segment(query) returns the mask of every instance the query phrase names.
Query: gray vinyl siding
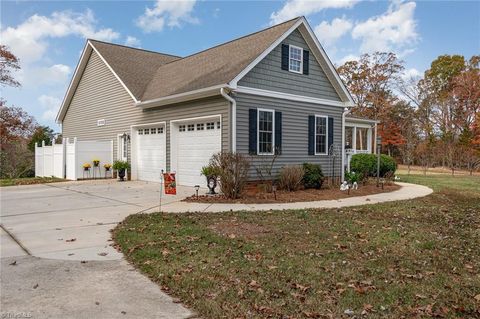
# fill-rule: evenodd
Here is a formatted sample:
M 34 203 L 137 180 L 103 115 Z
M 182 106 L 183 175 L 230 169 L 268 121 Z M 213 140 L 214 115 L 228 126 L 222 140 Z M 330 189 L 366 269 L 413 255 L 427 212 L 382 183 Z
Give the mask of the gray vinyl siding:
M 237 102 L 237 152 L 247 155 L 251 160 L 251 179 L 256 179 L 256 172 L 255 168 L 270 162 L 273 156 L 257 155 L 253 156 L 249 155 L 249 138 L 248 134 L 249 120 L 249 109 L 254 108 L 260 108 L 271 109 L 282 112 L 282 154 L 278 156 L 274 165 L 274 175 L 277 175 L 280 168 L 286 165 L 290 165 L 301 164 L 305 162 L 320 164 L 325 175 L 332 176 L 332 159 L 326 155 L 308 155 L 308 115 L 325 115 L 334 118 L 334 136 L 333 143 L 337 145 L 341 148 L 342 130 L 341 124 L 342 114 L 342 107 L 337 107 L 301 102 L 239 93 L 235 98 Z M 341 157 L 336 158 L 335 169 L 335 176 L 338 177 L 341 171 Z
M 229 104 L 224 98 L 220 96 L 143 110 L 135 106 L 132 98 L 97 54 L 93 52 L 86 67 L 75 93 L 66 113 L 62 126 L 63 136 L 67 138 L 76 137 L 80 140 L 114 140 L 114 159 L 117 159 L 117 134 L 129 133 L 131 125 L 145 124 L 165 121 L 167 125 L 166 130 L 167 136 L 167 169 L 170 169 L 170 120 L 182 119 L 221 114 L 222 120 L 222 150 L 229 150 L 230 146 L 229 127 Z M 100 119 L 106 119 L 106 125 L 98 127 L 96 122 Z
M 294 73 L 281 69 L 281 44 L 271 52 L 240 80 L 237 85 L 260 89 L 280 92 L 330 100 L 340 101 L 340 98 L 319 64 L 299 31 L 295 29 L 282 43 L 283 44 L 294 45 L 310 51 L 309 64 L 309 74 L 307 75 Z

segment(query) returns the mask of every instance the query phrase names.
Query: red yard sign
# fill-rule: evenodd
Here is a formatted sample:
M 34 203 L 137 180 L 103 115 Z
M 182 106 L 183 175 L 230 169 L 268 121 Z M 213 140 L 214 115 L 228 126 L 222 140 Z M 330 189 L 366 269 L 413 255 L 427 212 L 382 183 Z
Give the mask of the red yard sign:
M 163 176 L 164 178 L 164 182 L 165 194 L 176 195 L 176 184 L 175 173 L 164 173 Z

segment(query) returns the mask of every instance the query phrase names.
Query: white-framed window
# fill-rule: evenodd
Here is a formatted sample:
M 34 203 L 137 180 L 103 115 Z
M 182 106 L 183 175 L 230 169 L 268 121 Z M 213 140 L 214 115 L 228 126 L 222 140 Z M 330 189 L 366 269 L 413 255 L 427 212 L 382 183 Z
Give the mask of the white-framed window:
M 273 155 L 274 153 L 275 142 L 274 139 L 274 110 L 264 109 L 257 109 L 257 154 L 262 155 Z
M 150 130 L 151 129 L 147 128 L 145 129 L 144 130 L 144 134 L 146 135 L 150 134 Z
M 187 129 L 189 131 L 194 131 L 195 129 L 195 124 L 188 124 Z
M 151 134 L 156 134 L 156 130 L 157 132 L 156 128 L 151 128 L 150 130 Z
M 204 123 L 198 123 L 197 126 L 197 131 L 200 130 L 204 130 Z
M 157 128 L 158 135 L 159 134 L 163 134 L 164 130 L 164 128 L 162 127 L 161 127 Z
M 179 131 L 181 132 L 185 132 L 185 130 L 186 126 L 184 125 L 179 125 Z
M 128 138 L 126 141 L 123 136 L 124 135 L 118 134 L 117 137 L 118 146 L 117 151 L 117 158 L 118 160 L 127 161 L 128 157 Z
M 143 131 L 144 133 L 143 129 L 139 129 L 138 131 L 138 135 L 143 135 Z
M 291 45 L 289 47 L 289 71 L 297 73 L 302 73 L 303 69 L 303 48 Z
M 327 155 L 328 153 L 328 116 L 316 115 L 315 118 L 315 155 Z
M 213 122 L 207 122 L 206 124 L 206 128 L 207 130 L 211 130 L 215 129 L 215 123 Z

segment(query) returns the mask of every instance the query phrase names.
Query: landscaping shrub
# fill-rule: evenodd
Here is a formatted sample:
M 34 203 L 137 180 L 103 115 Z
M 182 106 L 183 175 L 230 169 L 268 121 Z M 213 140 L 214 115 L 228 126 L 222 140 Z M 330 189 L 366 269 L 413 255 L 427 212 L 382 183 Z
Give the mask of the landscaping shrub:
M 352 184 L 356 182 L 359 183 L 362 179 L 362 174 L 351 171 L 352 172 L 346 172 L 345 175 L 345 180 L 350 183 Z
M 228 152 L 221 152 L 213 155 L 210 161 L 210 165 L 218 175 L 220 182 L 220 188 L 222 193 L 228 198 L 234 199 L 239 198 L 243 191 L 247 182 L 248 174 L 250 163 L 248 159 L 241 154 Z
M 307 188 L 313 188 L 320 189 L 323 183 L 324 177 L 322 170 L 320 165 L 316 164 L 306 163 L 303 164 L 304 174 L 303 179 L 304 187 Z
M 370 176 L 377 176 L 377 154 L 356 154 L 352 156 L 350 164 L 350 170 L 361 174 L 365 177 Z M 380 176 L 383 177 L 389 172 L 395 173 L 397 166 L 395 160 L 391 157 L 387 155 L 381 154 L 380 159 Z
M 286 166 L 281 169 L 279 173 L 279 177 L 278 184 L 280 188 L 289 191 L 294 191 L 298 190 L 302 183 L 304 175 L 304 170 L 302 166 Z

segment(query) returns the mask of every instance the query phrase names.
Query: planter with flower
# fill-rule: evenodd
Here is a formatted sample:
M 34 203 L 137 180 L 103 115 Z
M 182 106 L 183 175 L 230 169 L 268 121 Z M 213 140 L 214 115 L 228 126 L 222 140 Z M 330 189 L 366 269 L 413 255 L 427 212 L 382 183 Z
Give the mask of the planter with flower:
M 93 162 L 92 160 L 94 167 L 98 167 L 100 163 L 100 160 L 96 159 L 93 159 Z
M 83 166 L 84 171 L 89 171 L 89 170 L 91 167 L 90 163 L 84 163 Z
M 120 161 L 116 160 L 118 161 L 114 161 L 113 166 L 113 170 L 114 168 L 117 172 L 118 170 L 118 175 L 121 181 L 124 181 L 125 174 L 126 170 L 130 170 L 130 164 L 126 161 Z
M 103 166 L 105 170 L 105 171 L 109 172 L 112 167 L 112 165 L 108 163 L 106 164 L 103 165 Z

